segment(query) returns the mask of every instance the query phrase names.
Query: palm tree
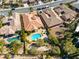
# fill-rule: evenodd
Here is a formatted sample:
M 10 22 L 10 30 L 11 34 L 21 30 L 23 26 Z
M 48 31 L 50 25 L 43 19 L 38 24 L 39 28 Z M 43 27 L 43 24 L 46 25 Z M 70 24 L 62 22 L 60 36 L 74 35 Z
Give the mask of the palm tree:
M 27 35 L 23 29 L 21 32 L 21 39 L 23 42 L 27 41 Z
M 21 14 L 20 17 L 22 29 L 21 32 L 21 40 L 24 44 L 24 53 L 22 54 L 26 54 L 26 49 L 27 51 L 26 47 L 26 43 L 30 43 L 28 39 L 27 41 L 27 33 L 25 33 L 23 22 L 23 19 Z
M 28 39 L 27 41 L 27 35 L 23 29 L 21 32 L 21 40 L 24 44 L 24 54 L 26 54 L 26 43 L 30 43 Z

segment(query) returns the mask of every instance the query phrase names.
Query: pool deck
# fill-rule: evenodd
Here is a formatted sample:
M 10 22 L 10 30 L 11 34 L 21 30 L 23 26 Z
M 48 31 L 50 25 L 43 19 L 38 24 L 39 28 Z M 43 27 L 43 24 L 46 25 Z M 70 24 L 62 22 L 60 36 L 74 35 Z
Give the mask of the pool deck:
M 40 29 L 38 30 L 37 31 L 37 32 L 31 34 L 26 38 L 30 40 L 28 41 L 32 41 L 31 37 L 33 36 L 31 35 L 37 34 L 37 33 L 42 35 L 40 39 L 43 39 L 48 36 L 46 34 L 42 34 L 46 32 L 44 29 Z
M 5 38 L 4 40 L 6 43 L 7 44 L 11 43 L 7 40 L 13 38 L 14 38 L 20 35 L 16 35 L 8 38 Z

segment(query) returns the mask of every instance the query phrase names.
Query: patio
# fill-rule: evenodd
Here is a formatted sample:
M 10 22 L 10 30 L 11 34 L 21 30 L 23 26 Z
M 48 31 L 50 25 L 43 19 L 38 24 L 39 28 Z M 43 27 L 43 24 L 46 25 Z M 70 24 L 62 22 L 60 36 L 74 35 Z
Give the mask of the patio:
M 41 35 L 40 39 L 48 38 L 48 36 L 46 34 L 46 30 L 44 29 L 40 29 L 42 28 L 39 29 L 33 33 L 32 33 L 26 38 L 30 40 L 28 41 L 32 41 L 32 37 L 31 39 L 32 35 L 36 34 L 40 34 Z

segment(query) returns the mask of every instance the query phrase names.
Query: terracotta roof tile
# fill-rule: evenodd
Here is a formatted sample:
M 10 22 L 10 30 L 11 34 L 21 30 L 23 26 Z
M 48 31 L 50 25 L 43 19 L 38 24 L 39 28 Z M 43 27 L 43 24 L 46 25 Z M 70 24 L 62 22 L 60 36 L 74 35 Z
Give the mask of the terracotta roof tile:
M 30 31 L 31 31 L 40 27 L 43 27 L 43 25 L 39 17 L 38 16 L 37 17 L 35 13 L 31 13 L 29 14 L 24 14 L 22 15 L 23 19 L 24 26 L 25 30 Z

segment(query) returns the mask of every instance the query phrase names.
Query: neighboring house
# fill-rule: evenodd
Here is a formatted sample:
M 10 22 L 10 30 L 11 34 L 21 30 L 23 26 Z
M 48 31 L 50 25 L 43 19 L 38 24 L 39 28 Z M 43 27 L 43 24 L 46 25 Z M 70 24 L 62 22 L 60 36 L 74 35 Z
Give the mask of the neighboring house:
M 17 31 L 21 30 L 21 23 L 20 18 L 20 14 L 15 12 L 13 15 L 14 25 L 15 30 Z
M 50 34 L 54 36 L 55 37 L 63 38 L 62 32 L 61 34 L 60 32 L 63 26 L 63 22 L 61 18 L 57 15 L 53 9 L 45 9 L 44 11 L 40 12 L 40 16 L 42 19 L 42 21 L 46 29 L 49 29 Z
M 30 12 L 32 13 L 28 13 L 22 14 L 23 21 L 24 27 L 24 29 L 27 31 L 31 31 L 37 29 L 41 27 L 43 27 L 43 25 L 41 21 L 39 15 L 38 17 L 37 12 Z
M 54 27 L 64 22 L 62 20 L 59 16 L 58 18 L 57 14 L 53 11 L 55 10 L 50 10 L 52 9 L 48 10 L 50 9 L 46 10 L 48 9 L 45 10 L 40 13 L 40 16 L 43 20 L 42 21 L 45 26 L 50 28 L 53 27 Z
M 21 30 L 21 28 L 20 17 L 16 12 L 13 16 L 9 17 L 5 17 L 2 21 L 4 24 L 5 25 L 1 28 L 0 29 L 0 34 L 4 34 L 7 35 L 11 34 L 15 34 L 15 32 Z
M 54 9 L 57 14 L 64 20 L 62 21 L 69 21 L 74 20 L 77 14 L 77 13 L 66 6 L 65 5 L 61 5 L 55 8 Z
M 0 34 L 6 34 L 4 35 L 14 34 L 15 32 L 11 26 L 5 26 L 1 28 L 0 29 Z

